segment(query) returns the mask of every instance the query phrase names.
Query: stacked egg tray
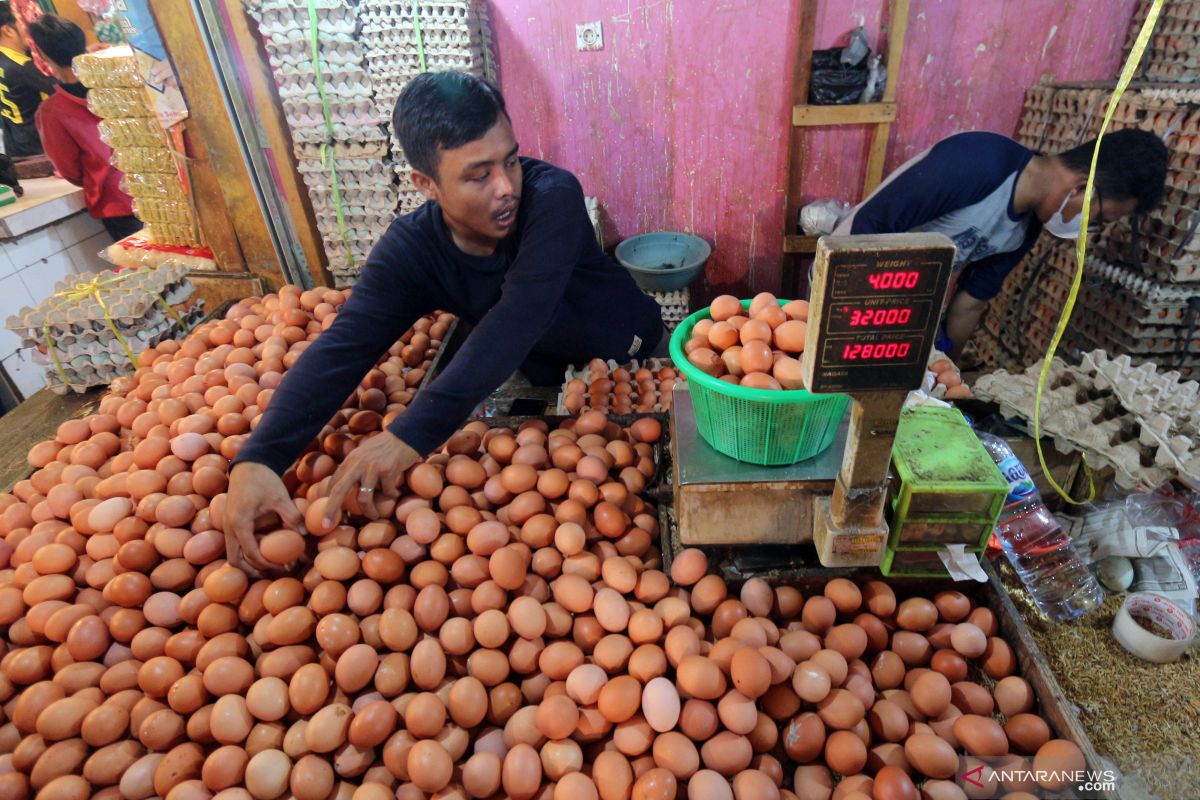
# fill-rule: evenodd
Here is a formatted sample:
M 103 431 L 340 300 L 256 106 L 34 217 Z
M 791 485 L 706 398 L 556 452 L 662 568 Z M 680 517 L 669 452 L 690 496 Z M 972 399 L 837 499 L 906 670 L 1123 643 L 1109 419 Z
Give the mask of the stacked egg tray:
M 1192 0 L 1165 0 L 1158 21 L 1142 62 L 1140 76 L 1147 80 L 1179 82 L 1200 82 L 1200 4 Z M 1146 18 L 1154 0 L 1140 0 L 1134 13 L 1124 50 L 1127 57 Z
M 660 305 L 660 314 L 667 330 L 673 332 L 680 322 L 691 313 L 690 298 L 690 291 L 685 289 L 668 292 L 657 292 L 647 293 Z
M 5 327 L 22 338 L 21 348 L 32 348 L 34 362 L 45 366 L 46 381 L 54 393 L 82 392 L 93 386 L 106 385 L 119 376 L 132 373 L 137 365 L 131 364 L 126 345 L 134 355 L 167 339 L 178 338 L 186 332 L 180 320 L 190 329 L 203 318 L 203 303 L 186 277 L 188 269 L 183 264 L 174 262 L 159 267 L 122 271 L 120 283 L 104 284 L 118 275 L 107 270 L 97 274 L 103 305 L 94 293 L 79 295 L 73 292 L 75 282 L 61 282 L 55 285 L 55 293 L 35 308 L 25 307 L 5 321 Z
M 564 376 L 564 382 L 558 398 L 557 413 L 563 415 L 576 415 L 587 409 L 610 411 L 615 414 L 630 413 L 660 413 L 668 411 L 671 404 L 672 392 L 677 376 L 672 359 L 655 357 L 640 361 L 635 359 L 625 364 L 597 359 L 579 368 L 569 364 Z M 623 394 L 629 402 L 621 401 L 618 386 L 627 383 L 629 391 Z M 650 372 L 649 378 L 643 373 L 643 380 L 636 380 L 641 369 Z
M 1054 438 L 1059 451 L 1083 450 L 1091 463 L 1114 468 L 1116 485 L 1125 490 L 1150 490 L 1176 477 L 1193 487 L 1200 485 L 1200 383 L 1184 379 L 1179 371 L 1159 371 L 1152 362 L 1135 365 L 1129 356 L 1110 357 L 1103 350 L 1082 354 L 1080 366 L 1069 366 L 1060 359 L 1053 359 L 1041 404 L 1041 432 Z M 978 397 L 998 403 L 1006 416 L 1032 420 L 1036 388 L 1042 366 L 1040 361 L 1019 374 L 1001 370 L 981 377 L 974 386 Z
M 385 124 L 391 137 L 396 172 L 401 181 L 401 197 L 415 194 L 415 188 L 406 182 L 410 166 L 403 160 L 401 147 L 392 126 L 392 116 L 399 94 L 408 81 L 422 72 L 449 70 L 468 73 L 490 81 L 495 79 L 490 28 L 486 5 L 478 0 L 420 0 L 416 3 L 397 0 L 363 0 L 357 8 L 366 55 L 366 65 L 374 83 L 376 111 Z
M 263 0 L 247 3 L 247 12 L 256 20 L 272 69 L 292 138 L 298 170 L 306 183 L 332 276 L 339 287 L 352 284 L 373 246 L 395 215 L 395 194 L 384 117 L 377 112 L 374 87 L 366 63 L 366 46 L 362 40 L 357 6 L 344 0 L 314 0 L 317 54 L 314 61 L 313 26 L 307 0 Z
M 193 247 L 204 246 L 194 211 L 180 175 L 180 166 L 157 119 L 133 55 L 127 48 L 115 49 L 100 55 L 84 54 L 75 60 L 74 67 L 81 82 L 90 89 L 87 99 L 89 111 L 102 118 L 99 128 L 102 139 L 113 148 L 111 161 L 123 174 L 122 187 L 133 199 L 134 215 L 146 225 L 140 235 L 159 244 Z

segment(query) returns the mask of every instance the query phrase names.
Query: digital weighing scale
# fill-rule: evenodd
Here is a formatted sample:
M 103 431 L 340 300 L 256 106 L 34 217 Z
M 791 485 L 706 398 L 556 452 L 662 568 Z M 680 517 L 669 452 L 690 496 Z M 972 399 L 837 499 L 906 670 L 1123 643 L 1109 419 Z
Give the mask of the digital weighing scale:
M 798 544 L 812 540 L 821 564 L 827 567 L 878 566 L 889 534 L 883 515 L 892 448 L 900 410 L 909 391 L 921 385 L 935 340 L 956 249 L 947 237 L 938 233 L 822 237 L 818 242 L 813 271 L 806 349 L 802 357 L 806 382 L 814 393 L 846 393 L 854 400 L 831 447 L 813 458 L 785 467 L 754 466 L 717 453 L 699 437 L 689 396 L 680 390 L 674 395 L 671 413 L 674 503 L 679 541 L 682 546 Z

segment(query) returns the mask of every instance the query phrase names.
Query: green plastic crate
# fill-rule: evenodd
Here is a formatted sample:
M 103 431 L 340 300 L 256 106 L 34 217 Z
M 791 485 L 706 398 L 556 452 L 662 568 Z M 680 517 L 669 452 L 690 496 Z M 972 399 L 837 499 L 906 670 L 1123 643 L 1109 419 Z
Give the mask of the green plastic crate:
M 909 546 L 923 543 L 903 535 L 907 523 L 925 523 L 931 525 L 979 526 L 979 544 L 983 543 L 1001 513 L 1008 490 L 1007 482 L 960 412 L 954 408 L 918 406 L 904 409 L 901 414 L 892 454 L 893 465 L 898 481 L 894 486 L 894 499 L 892 505 L 892 528 L 899 533 L 894 544 Z M 945 538 L 923 540 L 927 544 L 949 541 Z M 977 540 L 958 541 L 969 545 Z
M 965 544 L 972 547 L 985 545 L 994 528 L 995 519 L 980 520 L 974 517 L 959 515 L 941 515 L 902 520 L 897 523 L 894 516 L 890 527 L 888 547 L 917 550 L 938 549 L 947 544 Z
M 951 577 L 938 556 L 938 552 L 944 548 L 940 547 L 898 550 L 890 548 L 886 550 L 880 567 L 882 574 L 889 577 L 894 576 L 939 578 Z M 986 548 L 982 547 L 969 547 L 964 551 L 981 558 Z
M 696 323 L 711 316 L 707 307 L 683 319 L 670 339 L 670 354 L 676 366 L 685 376 L 693 404 L 699 434 L 715 450 L 742 462 L 771 466 L 789 465 L 815 456 L 830 446 L 835 438 L 850 398 L 846 394 L 813 394 L 805 390 L 775 391 L 742 387 L 712 377 L 692 365 L 683 350 Z M 750 300 L 741 300 L 743 308 L 749 310 Z M 790 301 L 780 300 L 781 306 Z

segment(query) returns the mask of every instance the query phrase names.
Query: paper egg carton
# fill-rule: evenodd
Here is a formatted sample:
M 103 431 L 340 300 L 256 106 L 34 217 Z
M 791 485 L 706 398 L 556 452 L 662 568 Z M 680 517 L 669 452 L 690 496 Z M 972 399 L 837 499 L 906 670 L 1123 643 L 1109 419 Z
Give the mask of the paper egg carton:
M 625 369 L 632 376 L 640 369 L 645 368 L 656 374 L 661 369 L 665 367 L 674 369 L 674 362 L 668 358 L 651 357 L 645 360 L 634 359 L 623 364 L 611 359 L 605 361 L 609 375 L 618 369 Z M 571 415 L 565 404 L 568 392 L 567 387 L 573 380 L 580 380 L 590 384 L 591 371 L 588 365 L 577 367 L 571 363 L 565 371 L 563 383 L 557 401 L 556 413 L 560 415 Z M 665 412 L 669 406 L 662 403 L 662 393 L 655 388 L 652 412 Z M 643 399 L 637 383 L 631 381 L 633 391 L 630 396 L 636 407 Z M 594 408 L 591 396 L 585 393 L 583 409 Z M 654 383 L 658 387 L 658 380 L 655 376 Z M 606 398 L 611 400 L 611 392 Z M 648 413 L 644 410 L 637 413 Z
M 1054 358 L 1041 403 L 1041 431 L 1055 439 L 1056 447 L 1065 453 L 1075 448 L 1084 451 L 1091 463 L 1114 468 L 1117 485 L 1126 490 L 1152 488 L 1175 476 L 1196 487 L 1200 482 L 1200 383 L 1182 380 L 1178 371 L 1159 372 L 1151 362 L 1136 367 L 1127 355 L 1111 358 L 1102 350 L 1083 354 L 1080 366 L 1072 367 Z M 1018 374 L 1001 371 L 981 377 L 973 388 L 979 397 L 999 403 L 1003 414 L 1031 420 L 1041 361 Z
M 673 331 L 683 319 L 690 314 L 690 291 L 686 289 L 669 292 L 655 292 L 647 293 L 660 305 L 660 315 L 668 331 Z
M 194 287 L 186 278 L 187 268 L 178 262 L 169 262 L 160 267 L 126 271 L 119 283 L 105 284 L 100 290 L 109 317 L 93 293 L 70 296 L 77 284 L 65 281 L 55 285 L 55 293 L 34 308 L 24 308 L 6 320 L 6 327 L 21 337 L 21 347 L 31 349 L 33 363 L 44 366 L 48 384 L 55 392 L 78 391 L 106 383 L 133 370 L 126 347 L 135 354 L 165 339 L 180 336 L 184 332 L 175 314 L 190 326 L 199 322 L 203 315 L 203 301 L 194 296 Z M 117 273 L 105 271 L 94 277 L 101 282 L 112 279 Z M 168 312 L 159 301 L 159 296 L 175 313 Z
M 1200 10 L 1194 0 L 1169 0 L 1164 3 L 1147 51 L 1143 58 L 1141 77 L 1148 80 L 1165 81 L 1200 82 Z M 1141 0 L 1134 12 L 1124 50 L 1127 57 L 1152 5 L 1148 0 Z

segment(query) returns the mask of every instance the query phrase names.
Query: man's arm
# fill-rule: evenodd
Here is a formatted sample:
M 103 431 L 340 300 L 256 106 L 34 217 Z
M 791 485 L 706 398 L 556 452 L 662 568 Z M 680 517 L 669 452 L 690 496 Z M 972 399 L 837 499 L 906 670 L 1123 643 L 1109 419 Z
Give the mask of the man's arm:
M 1040 226 L 1032 226 L 1021 247 L 1013 251 L 995 254 L 970 264 L 966 268 L 958 284 L 956 293 L 949 303 L 945 318 L 945 334 L 953 342 L 948 354 L 953 360 L 958 357 L 980 323 L 989 301 L 998 295 L 1008 274 L 1013 270 L 1032 246 L 1040 230 Z
M 948 356 L 956 360 L 980 323 L 989 301 L 976 298 L 968 291 L 964 289 L 957 292 L 947 309 L 945 321 L 945 333 L 952 343 Z
M 565 188 L 552 190 L 525 212 L 529 214 L 518 255 L 507 272 L 499 302 L 480 320 L 445 371 L 433 383 L 416 396 L 405 412 L 393 421 L 389 431 L 424 455 L 445 441 L 479 403 L 507 379 L 522 364 L 554 319 L 573 269 L 582 252 L 584 238 L 589 232 L 582 193 Z
M 266 465 L 278 474 L 285 471 L 338 409 L 378 359 L 413 323 L 427 309 L 419 288 L 407 284 L 396 268 L 404 258 L 390 232 L 374 248 L 350 297 L 340 309 L 334 324 L 320 335 L 290 369 L 272 397 L 253 433 L 238 456 L 235 462 L 252 461 Z
M 62 124 L 59 118 L 43 106 L 35 113 L 35 122 L 45 153 L 61 177 L 76 186 L 83 186 L 82 149 Z

